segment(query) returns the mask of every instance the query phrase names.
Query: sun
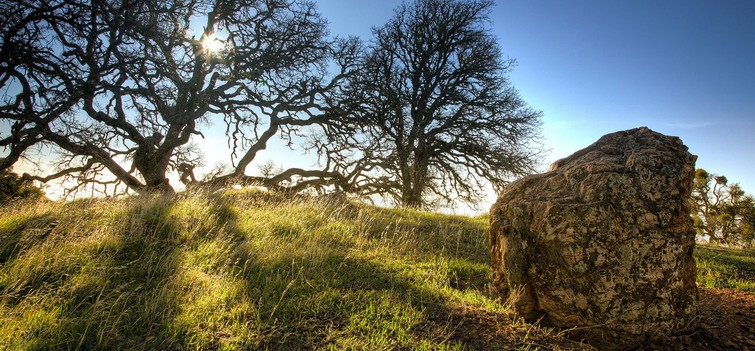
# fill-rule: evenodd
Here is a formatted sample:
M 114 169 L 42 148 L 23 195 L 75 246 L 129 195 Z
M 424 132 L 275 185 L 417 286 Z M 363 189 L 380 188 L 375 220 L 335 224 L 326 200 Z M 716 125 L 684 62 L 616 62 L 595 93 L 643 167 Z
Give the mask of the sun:
M 223 47 L 224 45 L 222 41 L 216 38 L 214 34 L 211 34 L 204 36 L 201 42 L 202 43 L 202 47 L 205 51 L 207 53 L 211 54 L 219 52 Z

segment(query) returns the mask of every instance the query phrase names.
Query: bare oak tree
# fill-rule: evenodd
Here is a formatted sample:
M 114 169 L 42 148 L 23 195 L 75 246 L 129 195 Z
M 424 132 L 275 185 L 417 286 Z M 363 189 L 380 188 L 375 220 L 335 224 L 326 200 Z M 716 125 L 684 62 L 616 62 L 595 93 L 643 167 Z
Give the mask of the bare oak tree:
M 539 153 L 537 146 L 541 113 L 528 107 L 508 81 L 508 75 L 515 61 L 503 58 L 497 41 L 487 26 L 488 14 L 493 3 L 489 0 L 417 0 L 413 3 L 401 5 L 388 23 L 374 30 L 375 38 L 362 59 L 360 73 L 350 80 L 339 108 L 331 110 L 342 121 L 337 132 L 325 135 L 314 143 L 326 160 L 329 168 L 343 176 L 340 183 L 345 190 L 363 195 L 386 194 L 398 204 L 414 207 L 424 206 L 437 199 L 446 202 L 462 201 L 473 204 L 481 200 L 483 187 L 487 181 L 498 189 L 514 176 L 530 173 Z
M 199 151 L 192 144 L 193 138 L 202 137 L 202 128 L 216 120 L 225 122 L 235 168 L 229 174 L 218 177 L 223 181 L 248 181 L 245 171 L 257 154 L 274 135 L 289 139 L 304 127 L 328 122 L 321 112 L 328 101 L 328 94 L 346 74 L 351 64 L 355 45 L 352 41 L 328 41 L 325 21 L 316 11 L 312 2 L 301 0 L 12 0 L 0 4 L 0 21 L 3 35 L 0 39 L 0 145 L 4 150 L 0 157 L 0 170 L 8 168 L 28 155 L 30 148 L 41 145 L 60 154 L 55 172 L 45 175 L 33 175 L 32 179 L 47 181 L 63 177 L 76 181 L 77 186 L 97 184 L 116 189 L 122 185 L 134 191 L 173 190 L 168 180 L 169 171 L 180 172 L 182 181 L 196 182 L 191 170 L 202 161 Z M 285 174 L 291 178 L 305 179 L 308 171 L 296 169 Z M 335 59 L 341 70 L 328 77 L 327 67 Z

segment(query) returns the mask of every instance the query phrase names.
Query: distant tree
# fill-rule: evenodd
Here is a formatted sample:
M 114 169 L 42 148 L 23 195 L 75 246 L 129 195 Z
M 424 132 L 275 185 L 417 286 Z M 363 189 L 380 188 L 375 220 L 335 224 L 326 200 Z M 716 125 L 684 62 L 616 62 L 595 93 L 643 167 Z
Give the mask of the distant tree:
M 722 206 L 718 220 L 721 226 L 722 239 L 726 242 L 743 245 L 748 247 L 752 244 L 754 235 L 753 231 L 755 222 L 755 201 L 752 196 L 746 194 L 740 186 L 736 183 L 729 186 L 727 190 L 728 196 Z
M 755 201 L 752 196 L 747 195 L 737 183 L 729 184 L 727 177 L 710 173 L 702 169 L 696 169 L 691 198 L 691 207 L 694 225 L 699 235 L 708 236 L 713 243 L 750 245 L 753 239 L 755 226 Z
M 179 172 L 183 182 L 195 182 L 193 170 L 203 159 L 191 140 L 202 135 L 202 128 L 216 120 L 225 122 L 234 164 L 233 172 L 217 177 L 225 181 L 244 181 L 246 169 L 271 138 L 280 137 L 288 141 L 304 126 L 326 123 L 321 113 L 327 91 L 334 88 L 348 66 L 354 42 L 326 40 L 326 21 L 316 12 L 313 2 L 294 0 L 118 0 L 11 0 L 0 3 L 0 124 L 7 127 L 0 132 L 0 145 L 6 150 L 0 159 L 0 170 L 7 169 L 21 159 L 28 158 L 33 146 L 40 146 L 59 154 L 56 170 L 46 175 L 34 175 L 33 179 L 43 181 L 64 178 L 76 184 L 73 188 L 96 185 L 113 191 L 124 186 L 134 191 L 173 190 L 167 178 L 168 172 Z M 328 81 L 327 68 L 335 58 L 342 70 Z M 291 171 L 292 177 L 303 172 Z
M 707 235 L 712 242 L 717 239 L 716 234 L 718 227 L 717 215 L 718 205 L 721 197 L 719 183 L 714 183 L 716 191 L 712 191 L 711 182 L 712 184 L 714 176 L 703 169 L 696 169 L 691 196 L 692 213 L 695 227 L 699 235 Z
M 755 242 L 755 198 L 748 195 L 742 201 L 743 204 L 741 213 L 742 217 L 739 227 L 739 234 L 740 240 L 745 247 L 752 247 Z
M 387 24 L 373 31 L 375 38 L 362 57 L 360 73 L 351 79 L 339 109 L 330 112 L 341 115 L 339 129 L 315 142 L 315 146 L 326 156 L 328 166 L 343 176 L 339 184 L 349 191 L 363 195 L 384 194 L 399 204 L 412 207 L 427 206 L 435 198 L 447 203 L 459 200 L 474 204 L 483 198 L 482 190 L 486 181 L 500 189 L 513 176 L 519 176 L 531 172 L 538 154 L 532 143 L 538 138 L 541 113 L 528 107 L 507 79 L 515 61 L 503 57 L 496 39 L 487 25 L 492 0 L 417 0 L 400 6 Z
M 34 185 L 32 181 L 20 177 L 9 169 L 0 170 L 0 205 L 4 204 L 13 199 L 26 198 L 40 198 L 44 196 L 44 194 L 42 190 Z

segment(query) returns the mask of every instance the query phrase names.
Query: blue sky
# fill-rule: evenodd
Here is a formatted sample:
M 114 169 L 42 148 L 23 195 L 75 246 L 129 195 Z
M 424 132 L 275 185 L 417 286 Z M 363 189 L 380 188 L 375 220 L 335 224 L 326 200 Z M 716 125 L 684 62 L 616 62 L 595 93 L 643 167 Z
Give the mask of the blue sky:
M 519 62 L 511 75 L 511 81 L 530 105 L 543 111 L 543 131 L 545 146 L 551 150 L 542 167 L 592 143 L 606 133 L 644 126 L 665 134 L 679 136 L 698 158 L 697 166 L 728 177 L 730 181 L 741 183 L 748 193 L 755 193 L 755 28 L 755 0 L 706 1 L 636 1 L 618 1 L 498 0 L 491 14 L 491 29 L 498 39 L 504 55 Z M 318 0 L 318 7 L 329 23 L 333 35 L 357 35 L 368 41 L 371 36 L 370 28 L 384 24 L 401 1 L 355 0 Z
M 490 29 L 498 39 L 504 56 L 516 59 L 518 63 L 509 78 L 530 106 L 543 111 L 543 142 L 550 151 L 540 168 L 543 172 L 550 163 L 591 144 L 604 134 L 644 126 L 665 134 L 679 136 L 698 158 L 697 166 L 728 177 L 731 182 L 740 182 L 747 193 L 755 194 L 755 29 L 755 0 L 662 0 L 603 1 L 599 0 L 498 0 L 490 16 Z M 367 41 L 372 37 L 371 28 L 383 25 L 392 15 L 401 0 L 315 0 L 322 15 L 329 20 L 331 35 L 356 35 Z M 300 156 L 298 151 L 287 151 L 280 141 L 273 141 L 254 163 L 261 164 L 270 160 L 283 167 L 317 168 L 314 156 Z M 228 162 L 228 150 L 223 125 L 217 125 L 205 132 L 206 139 L 197 140 L 204 151 L 208 170 L 218 162 Z M 496 197 L 492 193 L 482 206 L 486 208 Z M 17 170 L 23 172 L 29 165 L 21 165 Z M 178 186 L 178 179 L 170 181 Z

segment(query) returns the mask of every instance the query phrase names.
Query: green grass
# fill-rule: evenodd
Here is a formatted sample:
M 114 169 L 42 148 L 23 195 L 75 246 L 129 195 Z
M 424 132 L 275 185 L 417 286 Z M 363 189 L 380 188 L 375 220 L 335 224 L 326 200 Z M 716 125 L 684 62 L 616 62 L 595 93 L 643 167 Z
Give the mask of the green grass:
M 240 190 L 208 194 L 189 194 L 61 203 L 18 204 L 0 209 L 0 349 L 30 350 L 118 349 L 122 350 L 189 349 L 352 350 L 406 349 L 423 350 L 520 350 L 589 348 L 565 339 L 555 331 L 512 320 L 506 307 L 486 292 L 491 274 L 488 261 L 487 219 L 445 215 L 399 209 L 385 209 L 335 200 L 289 199 L 270 194 Z
M 107 349 L 130 350 L 243 350 L 562 350 L 591 349 L 588 345 L 566 340 L 560 332 L 512 319 L 507 306 L 487 292 L 491 276 L 486 232 L 487 218 L 444 215 L 404 209 L 385 209 L 334 199 L 289 199 L 273 194 L 239 190 L 208 194 L 194 193 L 165 196 L 146 196 L 115 200 L 87 200 L 68 203 L 21 203 L 0 208 L 0 350 L 66 350 Z M 701 281 L 710 286 L 752 290 L 753 253 L 702 247 L 697 250 Z
M 705 245 L 697 245 L 695 253 L 697 261 L 698 275 L 697 279 L 699 284 L 709 288 L 732 289 L 736 289 L 744 291 L 755 292 L 755 250 L 750 249 L 748 250 L 725 248 Z

